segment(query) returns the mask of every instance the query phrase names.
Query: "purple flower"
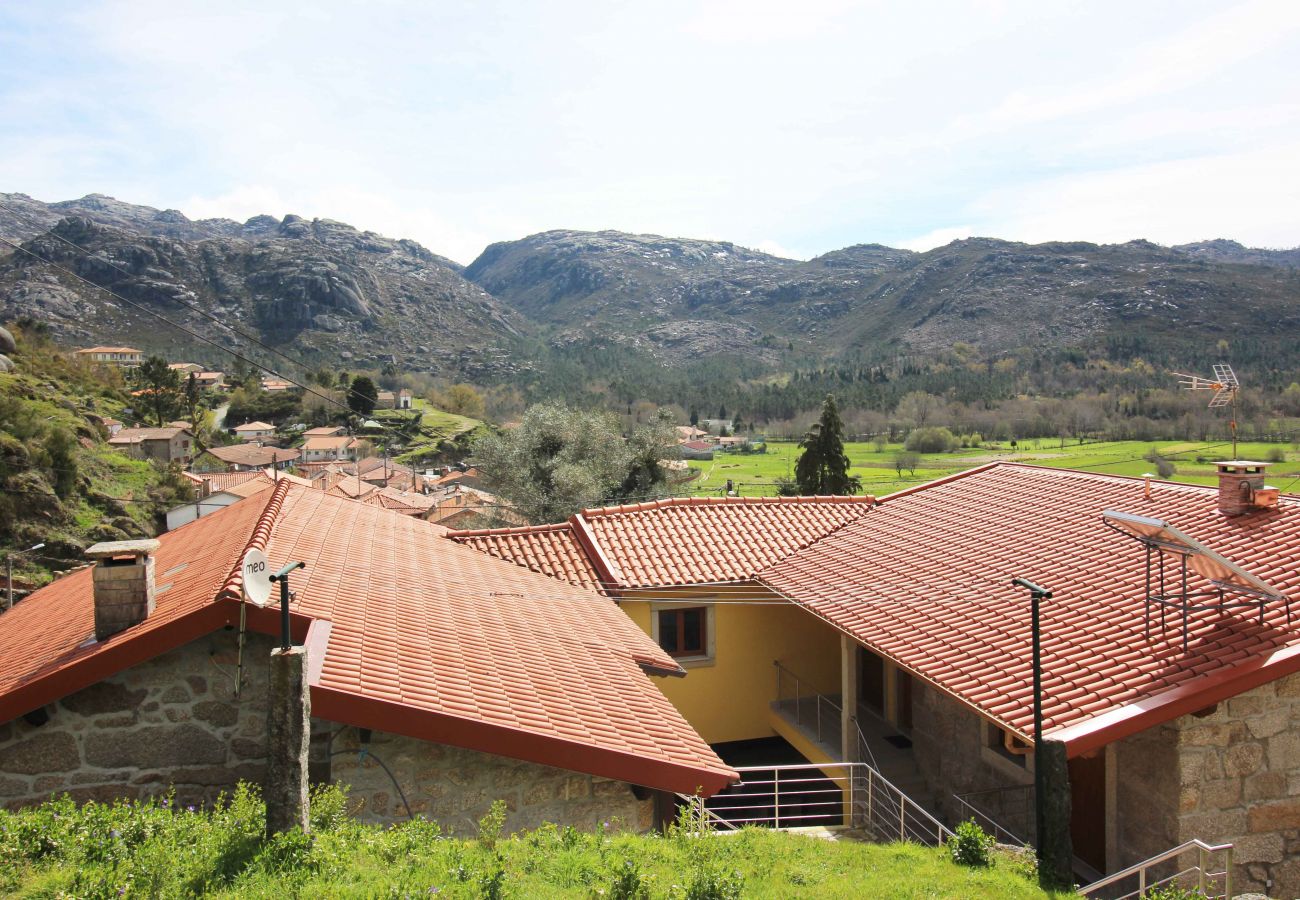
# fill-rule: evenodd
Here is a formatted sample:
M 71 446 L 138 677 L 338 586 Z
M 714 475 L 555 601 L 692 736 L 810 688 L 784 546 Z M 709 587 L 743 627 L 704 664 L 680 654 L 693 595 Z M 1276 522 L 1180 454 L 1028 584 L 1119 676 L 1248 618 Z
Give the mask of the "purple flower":
M 191 812 L 191 813 L 195 811 L 195 806 L 193 805 L 188 805 L 186 808 L 187 812 Z

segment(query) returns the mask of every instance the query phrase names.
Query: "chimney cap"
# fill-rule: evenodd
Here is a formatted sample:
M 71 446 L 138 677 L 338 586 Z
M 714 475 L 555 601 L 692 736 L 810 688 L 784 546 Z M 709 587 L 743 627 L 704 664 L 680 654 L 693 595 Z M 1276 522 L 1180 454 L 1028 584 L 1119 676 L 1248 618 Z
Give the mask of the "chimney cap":
M 157 552 L 161 546 L 160 540 L 152 539 L 133 540 L 98 543 L 85 550 L 85 556 L 94 559 L 103 559 L 127 556 L 145 556 Z
M 1239 469 L 1255 469 L 1262 470 L 1268 467 L 1272 463 L 1267 462 L 1243 460 L 1216 461 L 1216 466 L 1220 472 L 1227 472 Z

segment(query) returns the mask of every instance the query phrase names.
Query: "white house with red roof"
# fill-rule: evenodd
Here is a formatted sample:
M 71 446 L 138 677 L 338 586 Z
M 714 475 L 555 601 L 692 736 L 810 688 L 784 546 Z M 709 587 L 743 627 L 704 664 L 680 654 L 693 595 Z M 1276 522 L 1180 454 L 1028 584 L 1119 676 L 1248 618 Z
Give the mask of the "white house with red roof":
M 241 559 L 256 547 L 276 566 L 299 560 L 307 565 L 293 575 L 292 640 L 307 647 L 313 735 L 313 780 L 345 780 L 364 819 L 392 822 L 423 814 L 457 828 L 470 828 L 496 798 L 508 802 L 508 829 L 551 823 L 591 828 L 610 820 L 639 831 L 670 814 L 676 792 L 715 792 L 736 778 L 656 687 L 655 679 L 683 669 L 601 595 L 526 570 L 444 539 L 445 529 L 400 513 L 283 481 L 149 542 L 104 548 L 115 557 L 52 582 L 0 618 L 0 803 L 36 803 L 65 791 L 78 800 L 153 795 L 173 787 L 184 802 L 211 800 L 239 780 L 259 780 L 266 766 L 266 705 L 269 653 L 278 640 L 278 609 L 243 604 Z M 131 619 L 109 619 L 105 611 L 122 610 L 122 590 L 139 593 Z
M 1005 829 L 1004 837 L 1032 840 L 1033 718 L 1029 596 L 1010 581 L 1023 576 L 1052 590 L 1042 612 L 1044 741 L 1063 749 L 1073 810 L 1070 830 L 1079 873 L 1112 872 L 1192 839 L 1235 844 L 1238 887 L 1293 897 L 1300 893 L 1300 627 L 1288 601 L 1300 592 L 1300 500 L 1267 487 L 1264 463 L 1222 463 L 1218 486 L 1186 485 L 1014 464 L 985 466 L 816 519 L 783 499 L 764 509 L 749 499 L 678 501 L 585 511 L 562 525 L 450 534 L 456 541 L 574 584 L 596 583 L 691 673 L 665 693 L 725 760 L 733 743 L 779 735 L 815 764 L 862 758 L 863 747 L 909 793 L 951 824 L 974 814 Z M 808 712 L 828 709 L 841 721 L 828 725 Z

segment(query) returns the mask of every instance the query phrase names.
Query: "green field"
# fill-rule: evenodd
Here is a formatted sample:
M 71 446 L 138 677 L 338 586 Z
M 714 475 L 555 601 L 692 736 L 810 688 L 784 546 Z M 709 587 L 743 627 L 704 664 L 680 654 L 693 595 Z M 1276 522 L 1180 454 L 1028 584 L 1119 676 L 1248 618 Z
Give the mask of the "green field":
M 264 808 L 253 791 L 241 788 L 227 804 L 200 809 L 164 802 L 89 804 L 79 809 L 67 798 L 17 812 L 0 811 L 0 895 L 27 897 L 114 898 L 118 897 L 353 898 L 617 898 L 624 900 L 681 900 L 919 898 L 1011 900 L 1068 896 L 1042 891 L 1035 882 L 1032 859 L 996 851 L 987 865 L 957 865 L 944 848 L 829 840 L 751 828 L 724 836 L 701 836 L 687 819 L 663 836 L 628 834 L 609 821 L 592 833 L 550 825 L 508 836 L 500 828 L 506 812 L 502 803 L 482 820 L 476 833 L 450 835 L 422 817 L 388 828 L 358 823 L 345 815 L 347 800 L 337 791 L 316 792 L 310 837 L 297 830 L 266 839 Z
M 1016 449 L 994 445 L 939 454 L 923 454 L 916 470 L 897 473 L 892 458 L 903 449 L 901 444 L 890 444 L 882 453 L 866 442 L 845 444 L 852 466 L 850 472 L 861 477 L 864 493 L 879 496 L 993 461 L 1013 461 L 1062 468 L 1072 468 L 1135 477 L 1155 470 L 1155 465 L 1143 457 L 1153 449 L 1174 463 L 1177 471 L 1170 480 L 1211 485 L 1215 480 L 1214 461 L 1230 458 L 1232 445 L 1222 442 L 1155 441 L 1078 442 L 1045 439 L 1020 442 Z M 774 496 L 778 479 L 791 478 L 799 452 L 796 442 L 773 442 L 760 454 L 716 453 L 713 460 L 690 463 L 701 475 L 691 483 L 692 494 L 703 496 L 721 495 L 728 479 L 737 484 L 741 496 Z M 1285 452 L 1285 461 L 1271 466 L 1270 481 L 1286 491 L 1300 483 L 1300 453 L 1288 445 L 1273 443 L 1241 443 L 1237 456 L 1248 459 L 1267 460 L 1270 453 Z
M 421 415 L 418 433 L 412 430 L 413 438 L 402 447 L 401 455 L 396 457 L 399 462 L 417 464 L 425 462 L 429 455 L 437 452 L 440 443 L 450 441 L 483 425 L 479 420 L 439 410 L 432 407 L 423 399 L 416 398 L 413 402 L 413 409 Z M 372 417 L 382 423 L 401 427 L 412 418 L 412 411 L 402 410 L 376 409 Z

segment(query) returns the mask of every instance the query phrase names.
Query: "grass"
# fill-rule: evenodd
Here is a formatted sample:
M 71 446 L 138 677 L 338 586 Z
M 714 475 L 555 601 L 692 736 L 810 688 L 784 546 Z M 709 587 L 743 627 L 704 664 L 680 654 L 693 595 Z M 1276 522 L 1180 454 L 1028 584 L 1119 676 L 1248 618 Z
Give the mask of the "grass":
M 396 457 L 397 461 L 410 464 L 421 464 L 437 453 L 441 445 L 481 426 L 482 422 L 476 419 L 435 409 L 422 399 L 414 399 L 413 411 L 420 414 L 419 430 L 408 429 L 412 436 L 400 455 Z M 412 410 L 376 410 L 373 417 L 381 422 L 390 420 L 395 424 L 407 421 L 412 417 Z
M 881 452 L 869 443 L 846 443 L 852 473 L 861 477 L 864 492 L 879 496 L 993 461 L 1004 460 L 1062 468 L 1083 469 L 1112 474 L 1136 476 L 1155 471 L 1155 464 L 1144 458 L 1153 449 L 1176 466 L 1172 481 L 1206 484 L 1216 484 L 1214 461 L 1231 457 L 1231 445 L 1220 441 L 1126 441 L 1075 443 L 1045 439 L 1020 442 L 1014 450 L 1004 444 L 962 449 L 951 453 L 921 454 L 916 470 L 904 470 L 900 477 L 893 464 L 894 455 L 903 449 L 901 444 L 890 444 Z M 690 484 L 696 495 L 719 495 L 728 479 L 740 485 L 742 496 L 775 496 L 777 480 L 791 477 L 800 450 L 795 442 L 770 442 L 764 454 L 717 453 L 712 461 L 691 462 L 702 474 Z M 1285 461 L 1272 465 L 1271 480 L 1285 491 L 1300 483 L 1300 454 L 1283 444 L 1242 442 L 1237 452 L 1240 458 L 1267 460 L 1269 452 L 1285 451 Z
M 869 844 L 750 829 L 728 836 L 700 836 L 681 824 L 662 836 L 620 832 L 615 822 L 593 834 L 547 825 L 530 832 L 502 835 L 503 803 L 481 821 L 477 836 L 446 836 L 435 823 L 420 819 L 389 828 L 360 824 L 346 816 L 347 797 L 335 787 L 318 792 L 313 803 L 311 836 L 295 831 L 268 840 L 263 837 L 264 809 L 253 789 L 241 785 L 230 800 L 211 809 L 179 809 L 164 800 L 109 805 L 90 803 L 78 810 L 67 798 L 15 813 L 0 812 L 0 892 L 27 897 L 171 897 L 199 895 L 224 898 L 345 897 L 557 898 L 584 897 L 699 900 L 739 898 L 1047 898 L 1018 857 L 997 855 L 990 866 L 957 866 L 946 850 L 907 844 Z

